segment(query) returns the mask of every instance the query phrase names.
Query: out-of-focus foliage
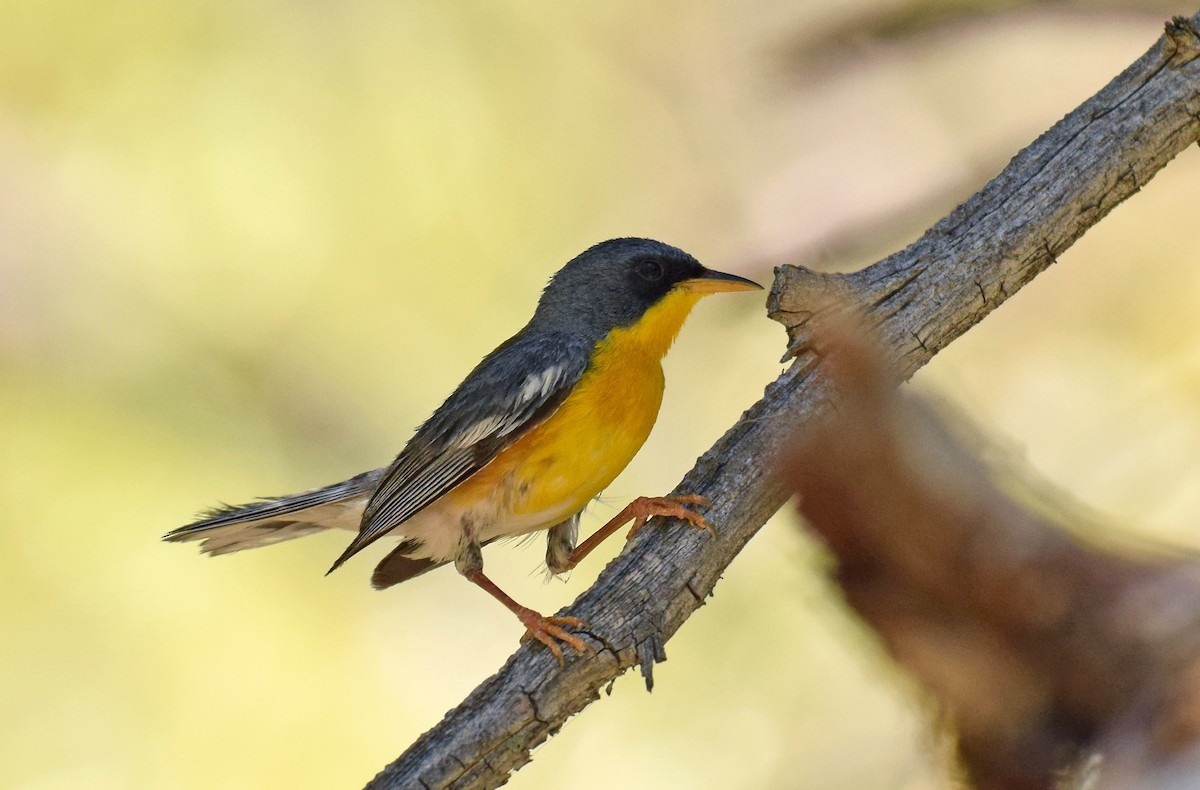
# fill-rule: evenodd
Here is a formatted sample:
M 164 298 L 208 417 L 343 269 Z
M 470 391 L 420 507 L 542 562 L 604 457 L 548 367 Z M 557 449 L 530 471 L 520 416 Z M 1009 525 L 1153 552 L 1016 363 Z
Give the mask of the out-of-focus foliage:
M 651 235 L 682 246 L 716 267 L 770 279 L 754 261 L 782 259 L 856 267 L 891 249 L 981 183 L 1003 159 L 1139 55 L 1159 31 L 1153 17 L 1087 18 L 1028 11 L 863 50 L 800 74 L 779 53 L 870 4 L 617 3 L 166 3 L 0 2 L 0 652 L 0 786 L 26 789 L 344 787 L 361 784 L 502 662 L 521 630 L 501 608 L 446 569 L 380 595 L 368 589 L 368 558 L 321 578 L 347 536 L 321 536 L 216 561 L 156 539 L 204 506 L 323 484 L 384 462 L 481 356 L 523 324 L 547 275 L 586 245 L 613 235 Z M 1010 304 L 937 359 L 917 380 L 943 389 L 1084 501 L 1150 533 L 1193 545 L 1200 498 L 1199 238 L 1193 233 L 1200 155 L 1192 149 Z M 648 787 L 936 787 L 936 745 L 922 729 L 920 705 L 810 571 L 821 555 L 789 530 L 768 526 L 733 566 L 714 599 L 672 642 L 652 698 L 631 678 L 536 755 L 519 786 L 608 788 L 614 769 Z M 703 303 L 667 363 L 669 387 L 661 421 L 645 450 L 589 517 L 592 526 L 630 496 L 665 491 L 777 373 L 783 335 L 750 296 Z M 602 551 L 563 583 L 542 583 L 540 543 L 490 548 L 487 567 L 517 599 L 551 612 L 586 587 L 604 561 Z M 858 227 L 889 228 L 835 257 Z

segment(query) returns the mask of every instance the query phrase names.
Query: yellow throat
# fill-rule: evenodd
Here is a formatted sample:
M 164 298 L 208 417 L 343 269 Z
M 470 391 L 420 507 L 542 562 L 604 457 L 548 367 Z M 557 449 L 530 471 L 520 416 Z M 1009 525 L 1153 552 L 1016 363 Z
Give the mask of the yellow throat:
M 592 360 L 597 362 L 615 352 L 622 358 L 629 353 L 659 361 L 664 357 L 677 336 L 685 320 L 696 303 L 707 294 L 682 288 L 675 288 L 647 310 L 639 320 L 630 326 L 615 329 L 598 345 Z

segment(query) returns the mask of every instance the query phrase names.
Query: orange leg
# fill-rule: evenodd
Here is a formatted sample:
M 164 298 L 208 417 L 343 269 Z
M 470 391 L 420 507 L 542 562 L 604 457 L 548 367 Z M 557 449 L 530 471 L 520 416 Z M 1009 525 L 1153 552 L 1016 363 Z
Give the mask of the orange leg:
M 690 494 L 677 496 L 657 497 L 640 497 L 634 500 L 572 552 L 569 558 L 567 567 L 571 568 L 576 565 L 602 542 L 628 522 L 633 521 L 627 540 L 635 535 L 652 516 L 663 516 L 680 519 L 696 527 L 708 530 L 715 536 L 716 532 L 712 524 L 701 515 L 690 509 L 684 505 L 712 505 L 708 499 L 699 495 Z
M 565 630 L 564 626 L 579 628 L 587 628 L 587 623 L 577 618 L 571 617 L 544 616 L 533 610 L 519 604 L 505 593 L 479 570 L 471 570 L 463 575 L 503 604 L 518 617 L 528 630 L 521 640 L 533 638 L 545 645 L 562 665 L 563 654 L 558 642 L 563 642 L 580 653 L 586 652 L 587 646 L 581 639 Z

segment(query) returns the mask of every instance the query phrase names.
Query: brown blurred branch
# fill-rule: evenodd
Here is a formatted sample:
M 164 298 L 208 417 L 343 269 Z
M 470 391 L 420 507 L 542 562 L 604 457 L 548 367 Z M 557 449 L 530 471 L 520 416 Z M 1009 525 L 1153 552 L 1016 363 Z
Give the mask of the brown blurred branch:
M 801 351 L 821 293 L 830 291 L 864 306 L 878 324 L 885 351 L 906 377 L 1031 279 L 1108 211 L 1147 182 L 1169 159 L 1200 136 L 1200 39 L 1197 34 L 1198 17 L 1169 24 L 1167 33 L 1142 58 L 1020 154 L 994 180 L 909 247 L 851 276 L 817 275 L 786 267 L 779 271 L 770 301 L 774 316 L 788 324 L 794 348 Z M 589 621 L 594 656 L 569 659 L 561 668 L 545 650 L 527 645 L 370 783 L 372 789 L 421 787 L 490 788 L 504 784 L 510 773 L 530 760 L 529 751 L 552 735 L 617 676 L 639 663 L 649 685 L 653 663 L 665 659 L 664 644 L 709 595 L 723 570 L 788 496 L 783 486 L 763 471 L 773 467 L 785 438 L 823 412 L 829 403 L 828 379 L 817 370 L 814 355 L 805 353 L 767 389 L 765 395 L 697 463 L 675 491 L 703 494 L 715 502 L 708 515 L 718 529 L 718 538 L 671 521 L 642 531 L 565 613 Z
M 957 733 L 959 753 L 974 785 L 981 790 L 1051 790 L 1082 762 L 1091 788 L 1200 787 L 1200 562 L 1161 554 L 1130 558 L 1083 545 L 1065 530 L 1019 506 L 997 489 L 980 463 L 955 442 L 927 407 L 900 397 L 882 361 L 860 342 L 839 332 L 826 359 L 837 386 L 837 413 L 803 434 L 785 467 L 804 517 L 838 558 L 836 578 L 849 604 L 878 632 L 891 654 L 929 688 Z
M 832 20 L 824 26 L 797 31 L 782 49 L 787 61 L 799 70 L 810 69 L 836 58 L 850 58 L 883 45 L 921 45 L 932 35 L 959 32 L 966 26 L 982 24 L 1000 17 L 1012 20 L 1039 14 L 1073 18 L 1081 25 L 1092 25 L 1106 17 L 1128 20 L 1160 19 L 1179 7 L 1169 0 L 1056 0 L 907 0 L 900 3 L 864 5 Z

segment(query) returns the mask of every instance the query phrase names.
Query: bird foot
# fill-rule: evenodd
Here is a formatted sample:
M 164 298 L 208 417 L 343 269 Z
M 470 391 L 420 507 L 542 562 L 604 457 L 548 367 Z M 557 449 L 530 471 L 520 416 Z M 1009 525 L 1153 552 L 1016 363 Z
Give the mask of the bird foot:
M 622 513 L 625 519 L 633 517 L 633 524 L 627 536 L 627 540 L 632 538 L 652 517 L 661 516 L 679 519 L 695 527 L 707 530 L 715 537 L 717 533 L 714 526 L 705 517 L 686 506 L 691 505 L 711 506 L 711 501 L 704 496 L 693 494 L 684 495 L 659 497 L 639 497 L 631 502 Z
M 579 618 L 564 616 L 544 616 L 529 608 L 517 613 L 521 621 L 527 629 L 521 640 L 536 639 L 548 648 L 562 666 L 564 660 L 563 653 L 559 643 L 564 643 L 579 653 L 587 652 L 587 645 L 582 639 L 565 630 L 566 627 L 577 628 L 587 628 L 588 624 Z
M 563 564 L 563 569 L 573 568 L 603 541 L 627 523 L 633 522 L 627 538 L 632 538 L 653 516 L 662 516 L 680 519 L 695 527 L 704 529 L 716 536 L 716 530 L 708 520 L 687 506 L 692 505 L 711 505 L 711 500 L 695 493 L 675 496 L 653 497 L 640 497 L 634 500 L 607 523 L 574 550 Z

